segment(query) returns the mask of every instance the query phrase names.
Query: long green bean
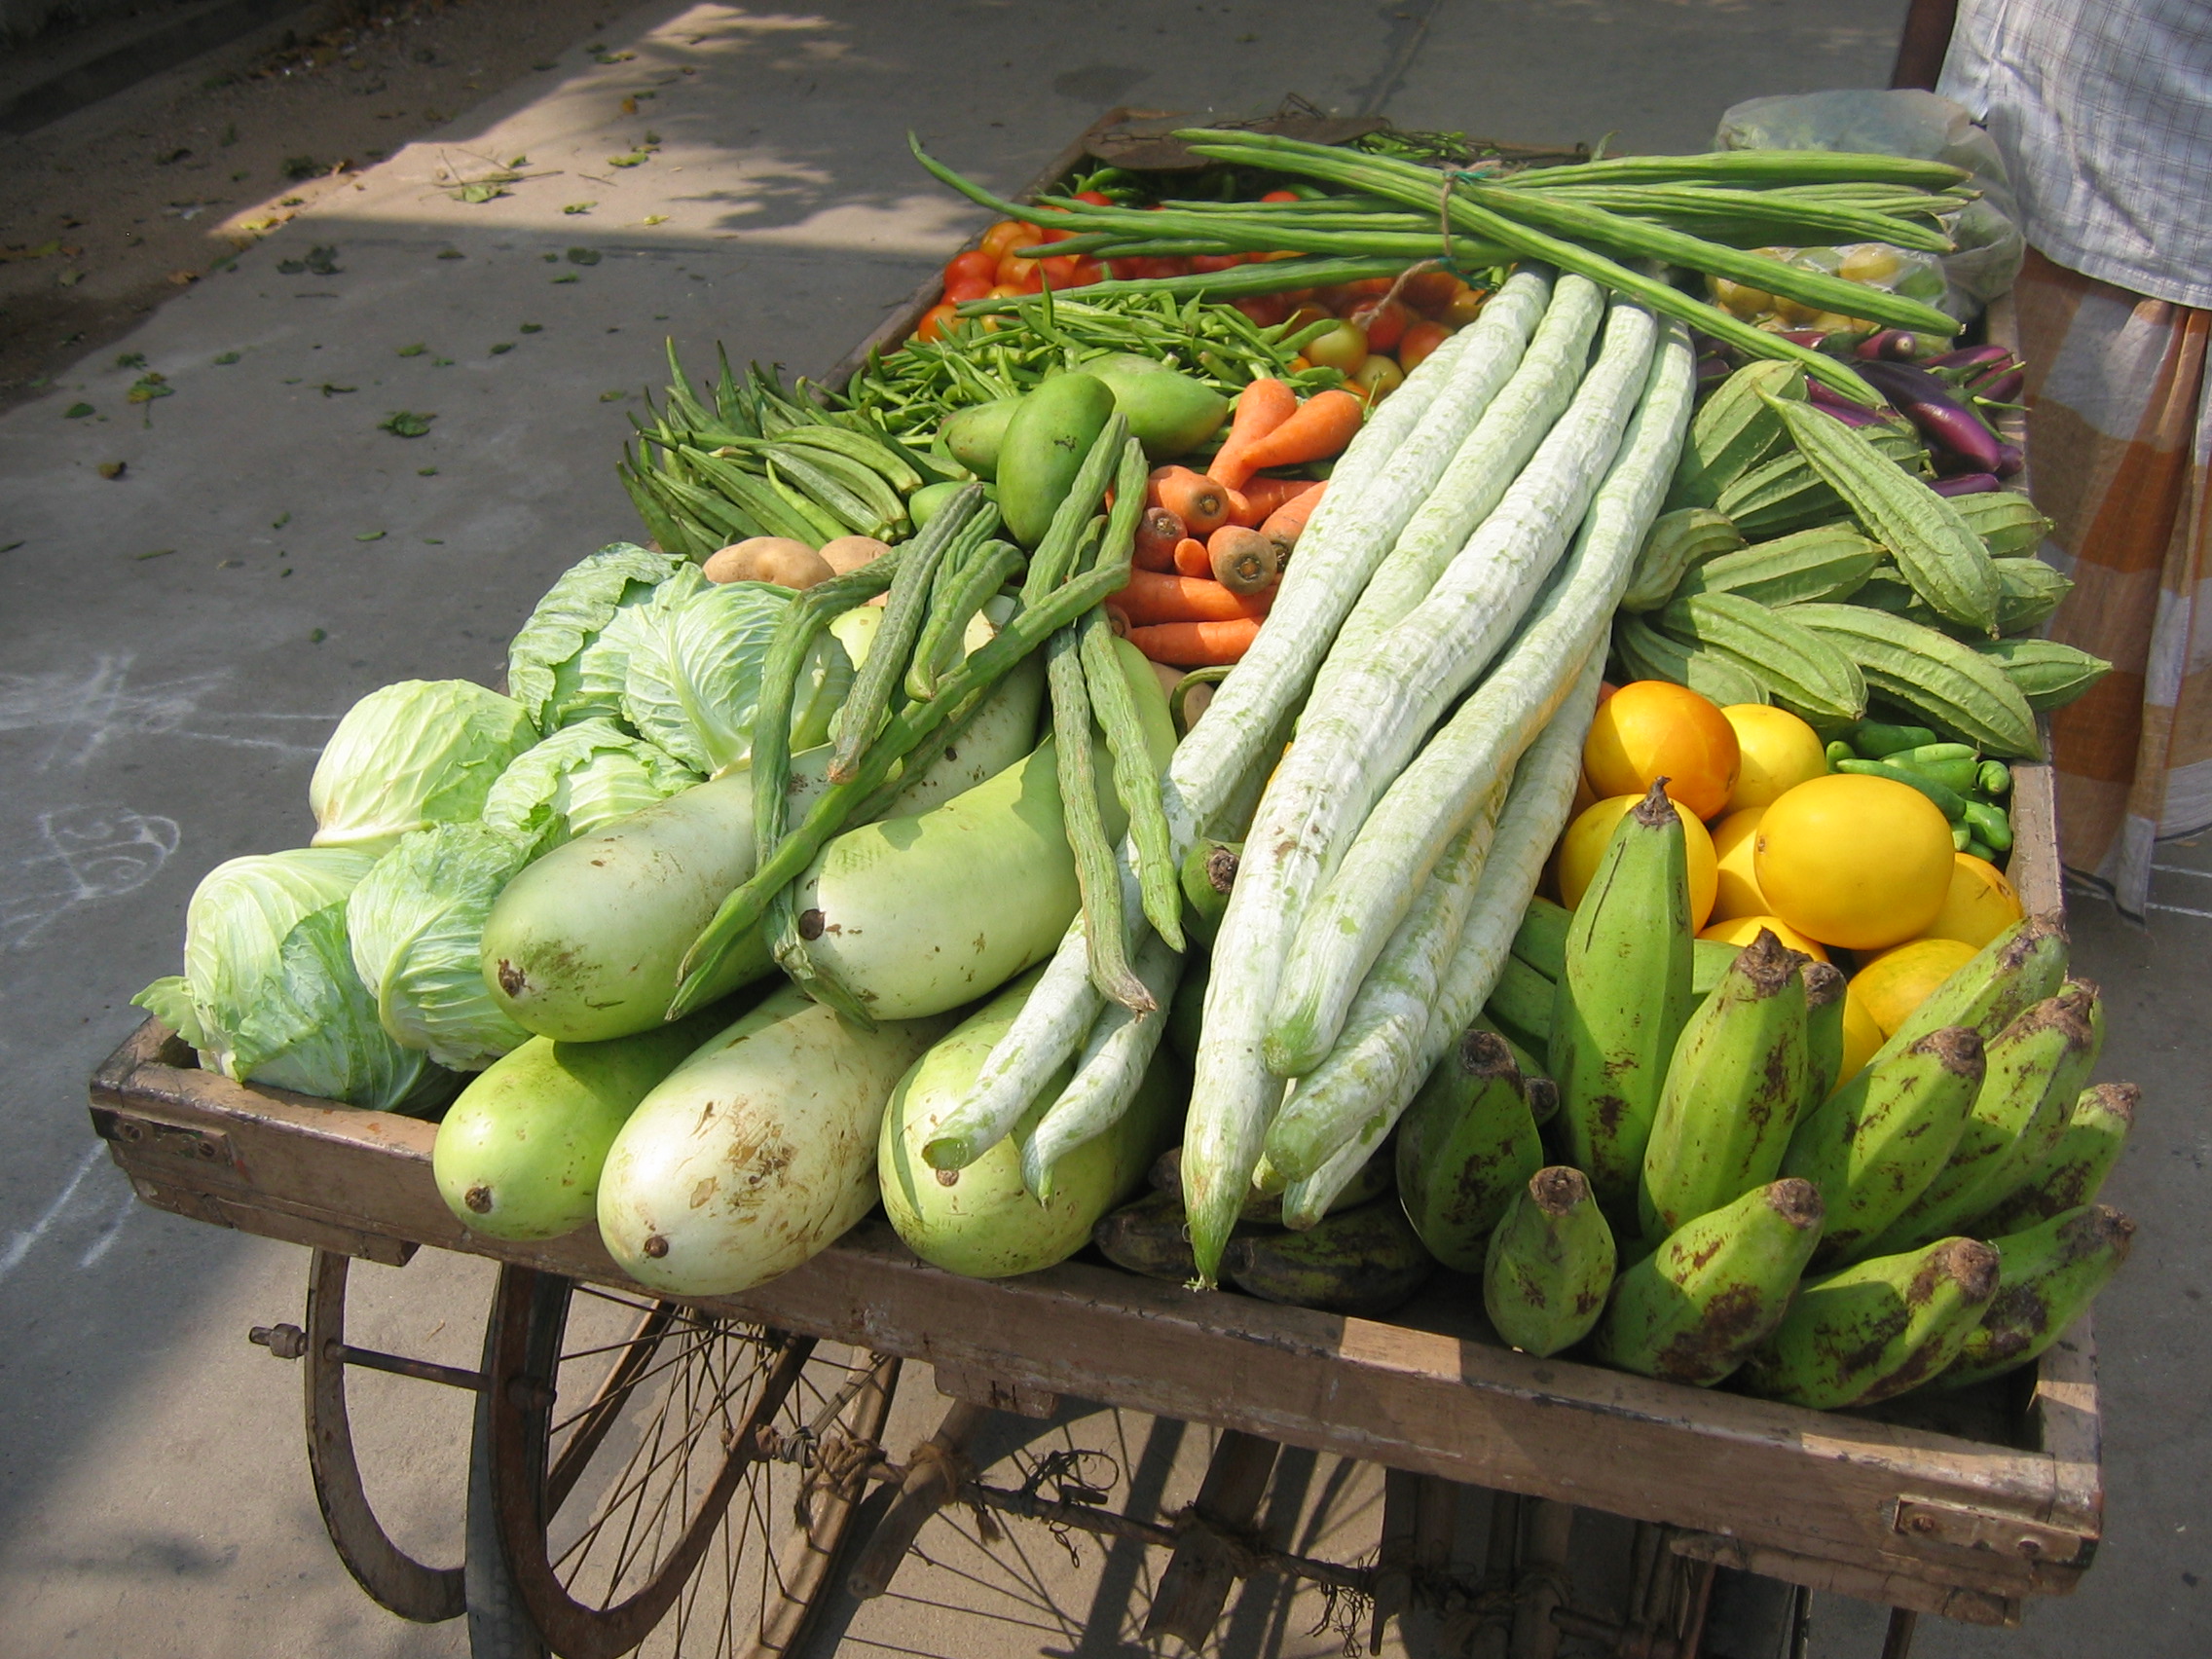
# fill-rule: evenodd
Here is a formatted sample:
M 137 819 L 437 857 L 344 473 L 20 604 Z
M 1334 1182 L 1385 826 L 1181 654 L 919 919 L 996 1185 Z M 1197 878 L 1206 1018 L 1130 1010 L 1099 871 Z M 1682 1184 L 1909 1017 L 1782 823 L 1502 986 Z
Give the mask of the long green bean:
M 988 540 L 962 567 L 940 600 L 935 596 L 906 672 L 905 691 L 910 700 L 923 701 L 935 695 L 939 679 L 946 670 L 969 624 L 986 603 L 1022 565 L 1021 550 L 1004 540 Z
M 970 484 L 958 492 L 904 549 L 905 557 L 890 589 L 884 615 L 865 662 L 842 708 L 840 732 L 827 771 L 830 783 L 844 783 L 855 775 L 861 758 L 889 716 L 891 696 L 903 674 L 922 620 L 938 565 L 979 509 L 987 506 L 980 484 Z M 996 507 L 989 507 L 990 518 L 996 519 Z
M 1056 631 L 1128 582 L 1128 563 L 1108 560 L 1016 614 L 1008 627 L 943 678 L 937 698 L 903 706 L 868 752 L 853 781 L 831 786 L 817 797 L 800 827 L 766 846 L 752 877 L 727 897 L 680 963 L 681 979 L 668 1014 L 672 1019 L 692 1011 L 712 988 L 712 975 L 729 949 L 762 919 L 773 897 L 802 873 L 817 854 L 883 782 L 891 766 L 939 728 L 970 693 L 993 683 Z M 855 577 L 887 562 L 881 559 L 851 573 Z
M 1158 770 L 1153 763 L 1135 700 L 1124 676 L 1103 610 L 1094 608 L 1076 626 L 1092 706 L 1113 758 L 1116 791 L 1127 816 L 1129 835 L 1136 850 L 1145 917 L 1158 935 L 1177 953 L 1186 947 L 1180 920 L 1180 886 L 1160 791 Z M 1121 909 L 1118 886 L 1113 906 L 1118 917 Z
M 1056 769 L 1065 831 L 1074 859 L 1088 945 L 1089 974 L 1094 986 L 1109 1000 L 1137 1013 L 1151 1012 L 1157 1006 L 1130 965 L 1114 843 L 1108 836 L 1097 793 L 1089 698 L 1080 653 L 1080 636 L 1074 624 L 1055 633 L 1047 645 L 1048 682 L 1052 705 Z

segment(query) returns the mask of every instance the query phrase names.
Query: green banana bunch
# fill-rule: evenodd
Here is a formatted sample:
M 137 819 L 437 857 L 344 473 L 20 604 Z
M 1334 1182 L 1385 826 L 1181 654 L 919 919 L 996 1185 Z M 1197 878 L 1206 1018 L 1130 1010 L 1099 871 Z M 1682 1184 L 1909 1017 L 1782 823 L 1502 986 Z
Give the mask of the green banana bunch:
M 1976 1220 L 1975 1232 L 1990 1237 L 2022 1231 L 2092 1201 L 2122 1149 L 2131 1127 L 2140 1090 L 2130 1083 L 2107 1083 L 2085 1089 L 2076 1101 L 2057 1145 L 2029 1174 L 2016 1194 Z
M 1945 1027 L 1923 1038 L 1896 1057 L 1865 1067 L 1796 1126 L 1782 1164 L 1783 1173 L 1809 1180 L 1821 1190 L 1827 1220 L 1815 1260 L 1822 1267 L 1851 1262 L 1862 1247 L 1891 1225 L 1944 1167 L 1960 1138 L 1985 1076 L 1984 1046 L 1977 1035 L 1966 1027 Z
M 1977 1240 L 1951 1236 L 1911 1252 L 1869 1259 L 1806 1284 L 1771 1337 L 1749 1359 L 1740 1378 L 1747 1392 L 1819 1410 L 1868 1404 L 1894 1397 L 1942 1373 L 1959 1354 L 1997 1291 L 1999 1272 L 1998 1251 Z
M 1720 1208 L 1774 1177 L 1807 1093 L 1807 1014 L 1800 957 L 1764 929 L 1732 964 L 1717 988 L 1683 1027 L 1672 1057 L 1643 1161 L 1638 1215 L 1645 1238 L 1659 1238 L 1692 1219 Z
M 1973 1028 L 1986 1044 L 2027 1009 L 2056 993 L 2065 977 L 2069 946 L 2060 917 L 2055 913 L 2027 916 L 1991 941 L 1916 1008 L 1875 1053 L 1873 1061 L 1888 1059 L 1941 1026 L 1958 1025 Z
M 1331 1214 L 1309 1231 L 1297 1233 L 1255 1233 L 1232 1237 L 1223 1255 L 1222 1274 L 1243 1291 L 1266 1300 L 1347 1315 L 1376 1317 L 1394 1309 L 1418 1291 L 1436 1266 L 1395 1202 L 1385 1199 Z
M 1406 1216 L 1427 1250 L 1446 1266 L 1470 1274 L 1483 1271 L 1487 1238 L 1515 1194 L 1544 1162 L 1541 1141 L 1527 1100 L 1524 1081 L 1504 1039 L 1482 1030 L 1470 1030 L 1432 1072 L 1399 1123 L 1395 1155 L 1397 1192 Z
M 2095 999 L 2094 987 L 2070 980 L 2061 991 L 2019 1015 L 1985 1047 L 1985 1078 L 1950 1159 L 1936 1176 L 1867 1249 L 1873 1255 L 1893 1254 L 1955 1233 L 2010 1197 L 2057 1144 L 2097 1054 L 2088 1012 Z
M 1393 1189 L 1392 1148 L 1387 1144 L 1373 1154 L 1333 1200 L 1331 1210 L 1341 1210 L 1369 1202 Z M 1283 1196 L 1285 1183 L 1263 1159 L 1240 1212 L 1239 1224 L 1271 1228 L 1283 1227 Z M 1153 1191 L 1183 1202 L 1180 1146 L 1167 1149 L 1153 1163 L 1147 1179 Z
M 1156 1191 L 1103 1216 L 1093 1225 L 1092 1242 L 1107 1260 L 1130 1273 L 1184 1284 L 1197 1277 L 1196 1258 L 1188 1235 L 1188 1223 L 1179 1195 Z
M 2033 1228 L 1992 1240 L 1999 1262 L 1997 1291 L 1939 1383 L 1946 1388 L 1969 1386 L 2031 1362 L 2061 1336 L 2126 1260 L 2136 1224 L 2108 1205 L 2083 1205 Z
M 1482 1269 L 1485 1309 L 1499 1336 L 1512 1346 L 1543 1358 L 1572 1346 L 1590 1332 L 1604 1312 L 1617 1264 L 1613 1235 L 1580 1170 L 1556 1164 L 1540 1169 L 1511 1198 L 1489 1241 Z
M 1844 1022 L 1847 980 L 1841 971 L 1828 963 L 1806 961 L 1799 965 L 1806 1001 L 1806 1090 L 1798 1121 L 1828 1099 L 1842 1081 L 1840 1074 L 1844 1051 Z
M 1594 1336 L 1596 1358 L 1620 1370 L 1708 1387 L 1728 1377 L 1782 1321 L 1822 1231 L 1823 1211 L 1819 1191 L 1806 1181 L 1787 1178 L 1755 1190 L 1676 1231 L 1649 1256 L 1622 1272 Z
M 1691 1005 L 1692 955 L 1686 859 L 1681 822 L 1659 784 L 1618 826 L 1568 930 L 1565 965 L 1556 988 L 1549 1046 L 1549 1072 L 1561 1089 L 1560 1132 L 1569 1161 L 1585 1171 L 1602 1205 L 1623 1213 L 1632 1205 L 1668 1066 Z

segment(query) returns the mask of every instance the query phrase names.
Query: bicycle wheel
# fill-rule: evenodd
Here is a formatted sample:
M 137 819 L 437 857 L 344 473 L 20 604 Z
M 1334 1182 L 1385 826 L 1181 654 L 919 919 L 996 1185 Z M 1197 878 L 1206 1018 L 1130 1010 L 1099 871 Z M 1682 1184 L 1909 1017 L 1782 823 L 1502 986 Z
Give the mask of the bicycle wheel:
M 763 1659 L 790 1649 L 802 1634 L 852 1521 L 898 1378 L 898 1361 L 524 1269 L 503 1269 L 490 1327 L 486 1411 L 490 1504 L 518 1600 L 549 1648 L 563 1659 L 609 1659 L 628 1653 Z

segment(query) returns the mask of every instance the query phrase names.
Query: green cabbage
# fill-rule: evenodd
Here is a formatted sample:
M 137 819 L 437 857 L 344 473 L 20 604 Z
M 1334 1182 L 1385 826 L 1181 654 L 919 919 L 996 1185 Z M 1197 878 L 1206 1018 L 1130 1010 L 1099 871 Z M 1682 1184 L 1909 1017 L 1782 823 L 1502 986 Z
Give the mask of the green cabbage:
M 203 878 L 187 909 L 184 975 L 157 980 L 132 1000 L 174 1028 L 199 1051 L 202 1066 L 231 1077 L 366 1107 L 397 1110 L 441 1083 L 424 1055 L 401 1048 L 379 1023 L 376 1005 L 355 972 L 346 937 L 347 899 L 377 860 L 374 854 L 350 848 L 312 848 L 229 860 Z
M 486 825 L 525 839 L 540 852 L 639 810 L 702 780 L 655 745 L 633 736 L 606 719 L 591 719 L 559 729 L 515 759 L 489 792 L 482 816 Z
M 313 840 L 315 846 L 354 846 L 373 853 L 388 850 L 403 834 L 437 823 L 476 819 L 493 784 L 515 757 L 538 740 L 523 705 L 467 681 L 406 681 L 370 693 L 350 709 L 324 749 L 310 784 L 310 802 L 318 827 Z
M 614 543 L 585 558 L 557 579 L 509 645 L 508 694 L 521 703 L 535 725 L 545 732 L 591 717 L 617 717 L 620 712 L 620 675 L 592 692 L 581 683 L 581 665 L 607 625 L 622 609 L 644 603 L 663 581 L 680 569 L 694 569 L 683 561 L 628 543 Z
M 441 824 L 407 835 L 380 859 L 352 891 L 346 909 L 352 963 L 371 994 L 384 1028 L 396 1041 L 454 1070 L 478 1071 L 530 1037 L 492 998 L 481 970 L 481 932 L 498 892 L 534 856 L 531 843 L 479 823 Z
M 789 590 L 761 582 L 710 583 L 688 569 L 661 586 L 650 603 L 625 610 L 602 635 L 602 647 L 621 655 L 623 712 L 633 727 L 684 764 L 707 775 L 719 774 L 750 758 L 754 719 L 767 651 L 793 597 Z M 811 647 L 794 696 L 791 744 L 794 751 L 820 742 L 851 684 L 853 668 L 842 645 L 825 630 Z M 599 671 L 597 664 L 585 664 L 587 679 Z

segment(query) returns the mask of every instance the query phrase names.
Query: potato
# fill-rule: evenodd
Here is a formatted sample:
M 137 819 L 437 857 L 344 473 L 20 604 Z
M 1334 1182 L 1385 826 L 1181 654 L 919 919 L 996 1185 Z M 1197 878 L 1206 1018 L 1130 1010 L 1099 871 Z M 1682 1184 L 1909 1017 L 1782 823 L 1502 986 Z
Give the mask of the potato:
M 857 535 L 835 537 L 822 547 L 820 555 L 837 574 L 843 574 L 874 561 L 890 552 L 889 545 L 877 538 Z
M 751 538 L 719 549 L 704 562 L 703 573 L 712 582 L 762 581 L 795 589 L 809 588 L 836 574 L 836 569 L 804 542 L 790 538 L 766 536 Z

